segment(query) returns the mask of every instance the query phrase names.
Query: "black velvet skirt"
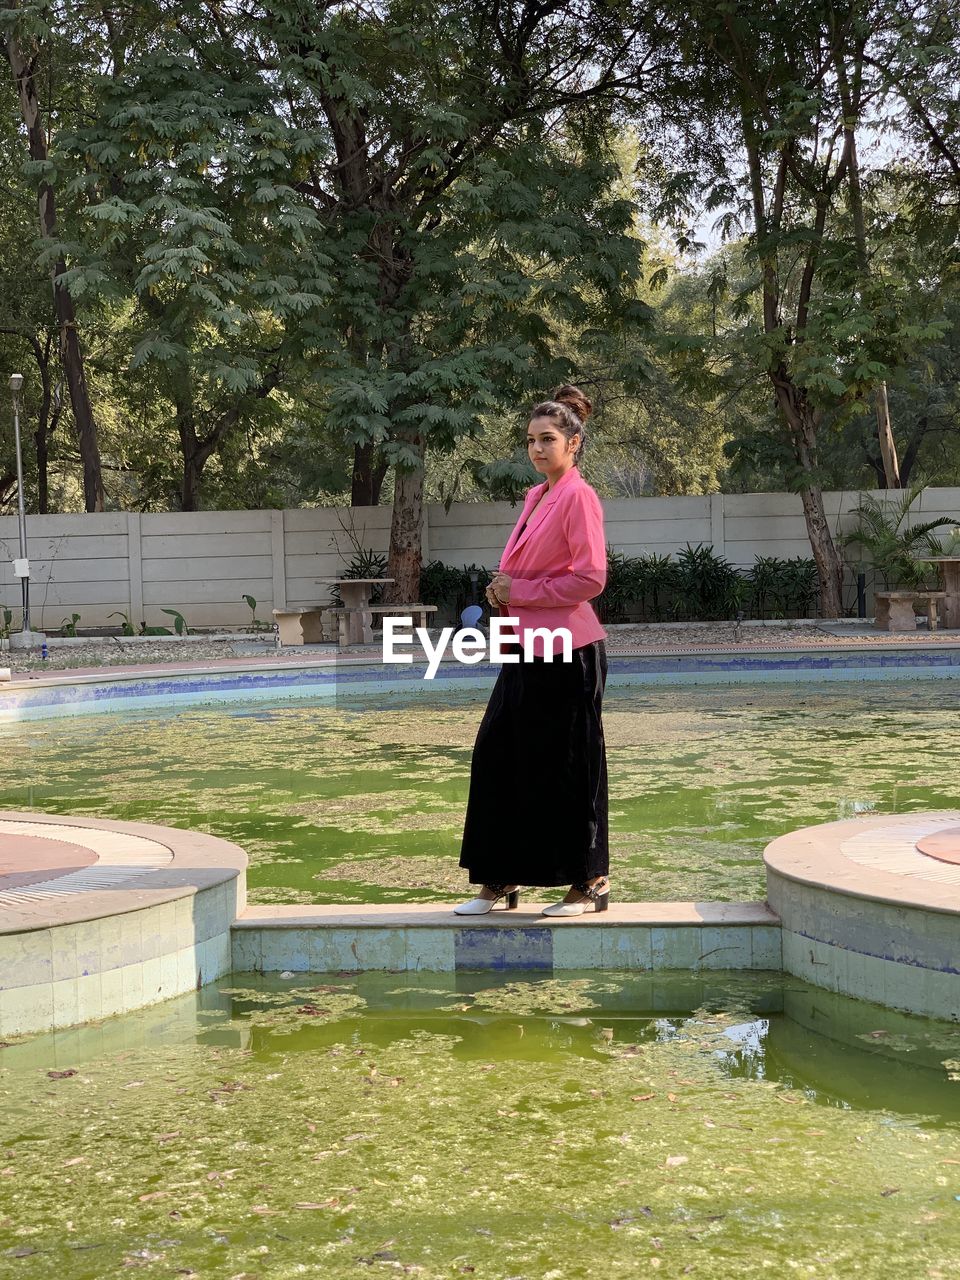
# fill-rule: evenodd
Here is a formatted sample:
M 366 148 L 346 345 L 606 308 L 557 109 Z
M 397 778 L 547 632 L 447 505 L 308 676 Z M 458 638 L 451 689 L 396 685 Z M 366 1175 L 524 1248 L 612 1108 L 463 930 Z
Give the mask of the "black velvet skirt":
M 571 662 L 537 660 L 503 665 L 476 737 L 460 862 L 474 884 L 500 883 L 547 886 L 569 885 L 609 873 L 607 772 L 601 712 L 607 665 L 604 643 L 598 641 L 574 650 Z

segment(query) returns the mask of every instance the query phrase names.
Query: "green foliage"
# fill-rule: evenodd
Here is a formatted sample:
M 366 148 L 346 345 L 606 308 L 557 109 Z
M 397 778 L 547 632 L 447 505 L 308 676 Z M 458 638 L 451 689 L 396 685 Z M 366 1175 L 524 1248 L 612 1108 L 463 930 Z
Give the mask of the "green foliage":
M 746 583 L 736 569 L 723 557 L 716 554 L 711 547 L 700 544 L 695 548 L 688 543 L 676 556 L 673 588 L 678 598 L 675 605 L 675 615 L 705 620 L 733 618 L 740 609 L 747 595 Z
M 250 629 L 255 632 L 272 629 L 270 624 L 257 618 L 256 614 L 257 604 L 256 598 L 251 595 L 245 593 L 241 597 L 250 609 L 252 615 L 250 624 Z
M 161 608 L 161 611 L 174 619 L 174 625 L 175 633 L 179 636 L 185 636 L 190 632 L 186 621 L 184 617 L 179 611 L 169 608 Z
M 458 568 L 444 564 L 438 560 L 433 560 L 423 567 L 421 574 L 421 599 L 423 603 L 438 605 L 438 621 L 457 622 L 464 608 L 471 603 L 484 604 L 483 591 L 493 572 L 475 564 Z
M 60 635 L 66 638 L 77 638 L 77 625 L 81 619 L 81 615 L 75 612 L 68 618 L 62 619 L 60 626 Z
M 886 499 L 878 499 L 869 494 L 863 494 L 854 513 L 858 524 L 844 539 L 845 545 L 856 547 L 881 576 L 886 589 L 929 588 L 937 576 L 936 566 L 923 563 L 917 557 L 944 555 L 944 545 L 934 535 L 934 530 L 956 525 L 956 518 L 942 517 L 928 521 L 914 521 L 911 509 L 922 494 L 925 485 L 920 481 L 896 496 Z
M 345 499 L 355 444 L 372 443 L 378 463 L 417 469 L 425 449 L 435 494 L 516 500 L 530 476 L 513 432 L 528 401 L 562 379 L 584 380 L 598 407 L 585 471 L 603 496 L 873 485 L 878 462 L 872 395 L 886 381 L 902 466 L 960 478 L 960 310 L 958 22 L 950 7 L 715 5 L 499 4 L 496 15 L 468 0 L 387 0 L 379 6 L 309 7 L 293 0 L 254 9 L 152 0 L 117 11 L 25 1 L 0 16 L 35 55 L 49 160 L 30 162 L 12 91 L 0 131 L 0 365 L 27 368 L 25 443 L 32 499 L 36 421 L 50 429 L 50 506 L 77 506 L 77 460 L 58 360 L 49 271 L 63 252 L 66 282 L 80 305 L 87 376 L 100 425 L 109 503 L 121 509 L 276 506 Z M 61 239 L 40 251 L 34 241 L 38 181 L 53 183 Z M 12 501 L 11 441 L 0 423 L 0 505 Z M 856 195 L 846 128 L 859 143 Z M 844 106 L 843 72 L 857 91 Z M 880 119 L 884 146 L 868 146 Z
M 13 617 L 13 612 L 9 607 L 4 607 L 0 612 L 0 638 L 5 639 L 9 639 L 11 632 Z
M 766 619 L 811 616 L 815 606 L 817 587 L 816 565 L 811 559 L 800 557 L 785 559 L 774 557 L 757 557 L 746 576 L 750 591 L 750 609 L 752 616 Z
M 121 634 L 124 636 L 134 636 L 136 632 L 127 614 L 122 612 L 114 612 L 106 616 L 109 618 L 117 617 L 121 619 Z
M 703 544 L 693 547 L 688 544 L 676 557 L 649 555 L 630 557 L 608 548 L 608 574 L 606 587 L 596 604 L 603 622 L 686 620 L 690 621 L 733 620 L 739 612 L 760 619 L 810 616 L 815 609 L 817 582 L 816 563 L 808 559 L 758 558 L 750 569 L 743 573 Z
M 364 546 L 355 540 L 353 555 L 340 571 L 339 576 L 345 579 L 375 579 L 384 577 L 387 565 L 387 556 Z M 382 603 L 384 587 L 374 586 L 371 590 L 370 603 Z M 334 587 L 330 593 L 335 607 L 342 607 L 343 603 L 339 588 Z

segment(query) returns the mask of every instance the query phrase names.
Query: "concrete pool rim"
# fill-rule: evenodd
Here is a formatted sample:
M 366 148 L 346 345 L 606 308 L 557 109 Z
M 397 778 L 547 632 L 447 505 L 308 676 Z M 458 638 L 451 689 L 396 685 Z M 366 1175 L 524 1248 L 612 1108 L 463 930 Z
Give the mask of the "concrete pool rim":
M 97 888 L 97 864 L 72 873 L 87 879 L 65 893 L 68 875 L 6 890 L 0 875 L 0 1037 L 52 1030 L 140 1009 L 236 972 L 484 971 L 661 970 L 773 970 L 893 1009 L 960 1021 L 960 869 L 917 852 L 917 837 L 957 827 L 960 811 L 867 817 L 805 829 L 774 840 L 767 852 L 767 903 L 619 903 L 607 913 L 554 921 L 538 916 L 534 905 L 469 921 L 452 913 L 452 904 L 246 906 L 244 852 L 229 842 L 201 833 L 143 824 L 0 810 L 0 847 L 17 837 L 62 839 L 65 829 L 77 843 L 110 851 L 101 868 L 108 880 L 130 850 L 130 875 L 121 883 Z
M 435 680 L 422 680 L 423 663 L 405 667 L 387 666 L 368 654 L 307 657 L 281 661 L 269 658 L 219 660 L 213 663 L 191 663 L 19 675 L 9 683 L 0 684 L 0 724 L 118 710 L 287 698 L 387 695 L 434 696 L 446 689 L 485 690 L 496 677 L 497 668 L 486 663 L 472 668 L 452 661 L 443 662 Z M 707 646 L 611 651 L 608 687 L 702 684 L 787 683 L 905 679 L 960 679 L 960 638 L 934 646 L 903 643 L 861 643 L 837 645 L 731 647 Z

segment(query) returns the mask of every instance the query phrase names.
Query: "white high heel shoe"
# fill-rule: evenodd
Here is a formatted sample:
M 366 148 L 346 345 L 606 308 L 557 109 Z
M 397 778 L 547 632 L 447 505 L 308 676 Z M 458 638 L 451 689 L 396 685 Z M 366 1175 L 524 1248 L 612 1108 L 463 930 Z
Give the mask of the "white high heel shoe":
M 481 915 L 489 913 L 501 898 L 506 898 L 506 909 L 510 910 L 518 908 L 520 893 L 520 888 L 508 890 L 506 885 L 498 884 L 490 884 L 483 887 L 497 895 L 493 898 L 477 897 L 454 908 L 454 913 L 461 915 Z
M 572 889 L 581 895 L 580 899 L 570 902 L 564 901 L 545 907 L 540 914 L 546 916 L 557 917 L 578 916 L 586 911 L 592 903 L 595 913 L 608 910 L 610 885 L 607 877 L 602 877 L 592 886 L 584 882 L 573 885 Z

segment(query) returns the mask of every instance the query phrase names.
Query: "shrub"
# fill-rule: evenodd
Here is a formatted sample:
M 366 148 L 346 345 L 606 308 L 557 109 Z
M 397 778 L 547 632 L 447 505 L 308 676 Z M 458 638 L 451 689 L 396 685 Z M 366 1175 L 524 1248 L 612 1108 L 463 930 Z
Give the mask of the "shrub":
M 608 581 L 596 604 L 602 622 L 682 620 L 693 621 L 730 620 L 741 611 L 755 618 L 810 616 L 816 599 L 817 575 L 814 560 L 798 557 L 791 559 L 760 557 L 749 571 L 740 571 L 706 545 L 686 546 L 675 558 L 653 554 L 630 557 L 608 547 Z
M 674 606 L 674 613 L 677 618 L 697 620 L 726 620 L 736 615 L 744 601 L 748 591 L 747 583 L 735 567 L 707 546 L 700 544 L 695 548 L 688 544 L 678 553 L 673 586 L 677 596 Z
M 342 579 L 375 579 L 384 577 L 388 561 L 387 555 L 364 547 L 357 542 L 352 557 L 339 575 Z M 371 590 L 370 603 L 382 603 L 384 587 L 376 587 Z M 338 588 L 334 587 L 330 592 L 334 607 L 343 607 L 343 602 Z
M 939 540 L 933 536 L 933 530 L 957 524 L 955 518 L 941 517 L 930 521 L 911 523 L 910 508 L 926 487 L 921 483 L 911 486 L 898 497 L 880 500 L 869 494 L 863 494 L 853 514 L 857 517 L 857 526 L 844 540 L 846 546 L 856 545 L 882 578 L 886 589 L 924 589 L 935 579 L 936 567 L 918 560 L 917 556 L 942 555 L 943 548 Z
M 800 557 L 785 559 L 774 557 L 757 557 L 754 564 L 745 576 L 750 589 L 750 615 L 759 618 L 785 618 L 791 616 L 807 616 L 813 611 L 818 585 L 816 565 L 812 559 Z
M 422 603 L 435 605 L 439 608 L 437 620 L 458 621 L 462 610 L 469 604 L 475 602 L 484 604 L 484 587 L 493 572 L 475 564 L 459 567 L 445 565 L 437 559 L 426 564 L 421 571 L 420 597 Z M 477 574 L 476 593 L 470 574 Z

